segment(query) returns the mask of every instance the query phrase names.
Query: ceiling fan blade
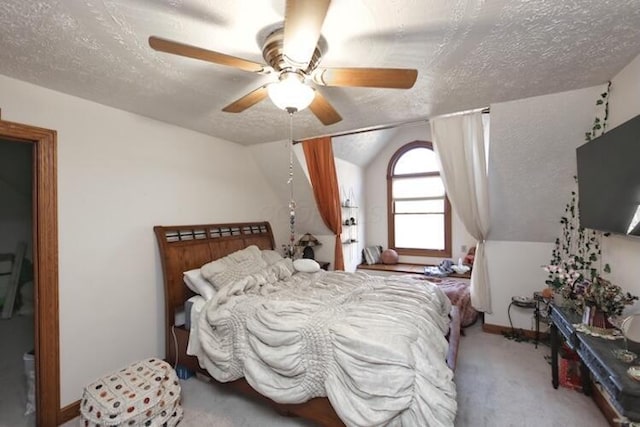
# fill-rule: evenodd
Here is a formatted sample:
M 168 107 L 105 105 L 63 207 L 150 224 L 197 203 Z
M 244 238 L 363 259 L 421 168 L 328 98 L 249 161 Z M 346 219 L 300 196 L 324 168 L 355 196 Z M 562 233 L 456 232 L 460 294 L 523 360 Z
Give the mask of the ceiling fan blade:
M 237 100 L 223 108 L 223 112 L 239 113 L 261 101 L 266 98 L 268 94 L 267 89 L 267 85 L 263 85 Z
M 182 56 L 228 66 L 252 72 L 260 72 L 264 70 L 265 66 L 261 64 L 213 51 L 169 40 L 154 36 L 149 36 L 149 44 L 154 50 Z
M 325 125 L 329 125 L 334 124 L 342 120 L 342 117 L 338 113 L 324 97 L 318 90 L 316 90 L 314 99 L 309 107 L 315 116 Z
M 417 70 L 413 69 L 379 68 L 319 68 L 313 75 L 313 80 L 320 85 L 329 86 L 356 87 L 366 87 L 387 88 L 408 89 L 414 86 L 418 74 Z
M 304 69 L 308 66 L 317 44 L 321 31 L 322 26 L 328 10 L 331 0 L 287 0 L 286 5 L 283 48 L 283 52 L 286 59 L 299 68 Z

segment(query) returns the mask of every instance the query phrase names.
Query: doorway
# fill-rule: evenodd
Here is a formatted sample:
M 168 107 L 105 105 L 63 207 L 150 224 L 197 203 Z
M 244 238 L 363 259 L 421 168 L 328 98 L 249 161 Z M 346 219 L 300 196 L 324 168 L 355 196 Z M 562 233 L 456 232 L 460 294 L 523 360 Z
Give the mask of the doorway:
M 0 425 L 9 425 L 19 427 L 30 427 L 35 425 L 35 371 L 33 362 L 34 358 L 34 311 L 32 233 L 32 181 L 33 171 L 32 146 L 8 139 L 0 138 L 0 338 L 3 349 L 0 353 Z
M 65 417 L 65 411 L 60 411 L 58 293 L 58 255 L 57 210 L 56 147 L 56 131 L 0 120 L 0 138 L 23 144 L 29 144 L 32 157 L 32 246 L 34 305 L 34 348 L 36 425 L 46 427 L 58 425 Z

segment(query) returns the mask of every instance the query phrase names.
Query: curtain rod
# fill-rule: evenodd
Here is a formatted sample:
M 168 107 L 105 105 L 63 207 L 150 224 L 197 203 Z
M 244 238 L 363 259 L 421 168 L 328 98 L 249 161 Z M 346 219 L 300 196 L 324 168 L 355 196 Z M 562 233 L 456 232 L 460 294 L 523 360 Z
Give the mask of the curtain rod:
M 483 114 L 489 114 L 490 112 L 490 107 L 485 107 L 483 108 L 479 108 L 467 110 L 460 111 L 452 113 L 448 113 L 431 117 L 431 119 L 438 118 L 452 117 L 457 116 L 466 115 L 479 112 Z
M 423 122 L 428 123 L 430 118 L 422 118 L 419 119 L 383 125 L 374 126 L 348 131 L 344 131 L 321 135 L 317 136 L 298 139 L 293 141 L 293 145 L 298 144 L 308 140 L 325 137 L 331 137 L 331 138 L 358 134 L 367 132 L 391 129 L 401 127 L 406 125 L 415 124 Z M 488 107 L 481 110 L 471 110 L 455 113 L 439 116 L 440 117 L 444 117 L 454 115 L 463 114 L 476 111 L 480 111 L 484 114 L 490 113 L 490 108 Z
M 424 122 L 428 122 L 428 118 L 419 119 L 391 124 L 382 125 L 367 127 L 349 131 L 344 131 L 327 134 L 311 137 L 304 138 L 292 141 L 294 145 L 308 140 L 325 137 L 337 137 L 353 135 L 367 132 L 391 129 L 399 127 L 406 125 L 419 123 Z

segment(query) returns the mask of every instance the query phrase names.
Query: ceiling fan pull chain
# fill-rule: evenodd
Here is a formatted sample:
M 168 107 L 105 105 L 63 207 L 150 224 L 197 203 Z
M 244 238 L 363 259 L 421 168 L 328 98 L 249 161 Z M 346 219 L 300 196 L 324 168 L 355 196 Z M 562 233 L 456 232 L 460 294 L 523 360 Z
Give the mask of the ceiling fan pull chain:
M 293 158 L 294 154 L 293 149 L 293 111 L 289 111 L 289 139 L 288 143 L 289 147 L 289 173 L 288 182 L 290 190 L 289 213 L 290 231 L 289 244 L 287 250 L 289 256 L 293 258 L 295 246 L 295 213 L 296 205 L 294 197 L 294 180 L 293 167 L 294 167 Z

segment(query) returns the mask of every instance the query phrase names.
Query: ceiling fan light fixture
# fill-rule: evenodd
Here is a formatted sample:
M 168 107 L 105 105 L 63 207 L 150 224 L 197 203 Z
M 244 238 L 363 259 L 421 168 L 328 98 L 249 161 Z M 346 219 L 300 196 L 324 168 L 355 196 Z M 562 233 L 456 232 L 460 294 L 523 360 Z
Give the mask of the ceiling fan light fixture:
M 279 108 L 287 111 L 292 110 L 299 111 L 303 110 L 309 106 L 315 97 L 315 90 L 308 85 L 304 83 L 304 76 L 297 72 L 293 71 L 285 71 L 280 76 L 280 81 L 275 83 L 270 84 L 267 88 L 268 94 L 273 103 Z

